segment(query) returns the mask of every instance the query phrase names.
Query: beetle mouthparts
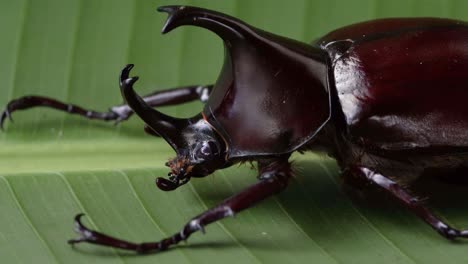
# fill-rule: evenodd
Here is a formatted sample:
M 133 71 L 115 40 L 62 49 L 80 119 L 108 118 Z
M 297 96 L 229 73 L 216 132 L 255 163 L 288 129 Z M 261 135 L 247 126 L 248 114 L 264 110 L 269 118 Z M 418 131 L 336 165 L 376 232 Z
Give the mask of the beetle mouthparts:
M 156 184 L 158 188 L 164 191 L 170 191 L 175 190 L 178 186 L 179 185 L 175 182 L 161 177 L 158 177 L 156 180 Z
M 182 158 L 175 158 L 167 162 L 166 161 L 166 166 L 171 167 L 171 172 L 168 173 L 169 179 L 158 177 L 156 180 L 156 184 L 158 188 L 164 191 L 170 191 L 174 190 L 180 186 L 186 184 L 190 180 L 190 176 L 185 172 L 187 171 L 185 165 L 188 160 L 184 157 Z
M 190 181 L 190 177 L 183 178 L 182 180 L 180 179 L 176 176 L 171 176 L 170 179 L 166 179 L 161 177 L 158 177 L 156 180 L 156 184 L 158 188 L 164 191 L 170 191 L 174 190 Z

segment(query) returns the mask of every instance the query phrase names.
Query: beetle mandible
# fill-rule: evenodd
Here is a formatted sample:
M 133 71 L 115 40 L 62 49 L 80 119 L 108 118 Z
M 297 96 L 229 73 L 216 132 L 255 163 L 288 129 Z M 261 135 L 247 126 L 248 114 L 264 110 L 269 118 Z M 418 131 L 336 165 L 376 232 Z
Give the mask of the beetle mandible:
M 194 232 L 204 230 L 204 226 L 237 213 L 281 191 L 288 185 L 292 172 L 289 157 L 294 151 L 313 151 L 324 150 L 337 161 L 343 172 L 371 183 L 393 196 L 448 240 L 460 237 L 468 238 L 468 230 L 458 230 L 445 223 L 402 186 L 413 181 L 424 172 L 431 169 L 451 169 L 468 166 L 468 109 L 465 102 L 468 97 L 468 24 L 460 21 L 436 18 L 383 19 L 360 23 L 338 29 L 317 40 L 310 45 L 263 31 L 222 13 L 190 6 L 163 6 L 158 11 L 169 13 L 162 32 L 167 33 L 182 25 L 198 26 L 212 31 L 224 41 L 225 59 L 221 73 L 215 85 L 182 87 L 153 93 L 142 98 L 135 93 L 133 86 L 138 78 L 129 76 L 133 65 L 127 65 L 120 74 L 120 89 L 126 104 L 111 107 L 108 112 L 96 112 L 50 98 L 38 96 L 26 96 L 10 101 L 0 119 L 0 125 L 15 111 L 38 106 L 45 106 L 93 119 L 122 122 L 135 113 L 145 122 L 145 131 L 152 135 L 163 137 L 178 155 L 166 164 L 170 168 L 169 179 L 157 178 L 156 185 L 167 192 L 187 183 L 192 177 L 204 177 L 215 171 L 243 161 L 256 161 L 258 165 L 258 182 L 190 220 L 179 232 L 158 242 L 134 243 L 114 238 L 88 228 L 81 223 L 81 214 L 75 217 L 76 230 L 81 237 L 68 241 L 72 244 L 85 242 L 130 250 L 138 252 L 162 251 L 185 240 Z M 187 102 L 198 99 L 206 103 L 200 114 L 188 119 L 174 118 L 157 111 L 153 107 Z

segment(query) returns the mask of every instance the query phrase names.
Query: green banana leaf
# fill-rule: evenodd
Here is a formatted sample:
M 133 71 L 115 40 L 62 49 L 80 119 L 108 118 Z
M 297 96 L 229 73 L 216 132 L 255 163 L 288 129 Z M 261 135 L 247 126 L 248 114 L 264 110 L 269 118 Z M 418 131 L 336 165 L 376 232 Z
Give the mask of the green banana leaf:
M 70 247 L 65 241 L 75 236 L 72 221 L 75 214 L 84 212 L 86 224 L 101 231 L 136 242 L 157 240 L 177 232 L 187 220 L 256 181 L 256 172 L 245 166 L 235 167 L 217 172 L 206 178 L 193 180 L 187 185 L 173 192 L 162 192 L 155 187 L 154 178 L 168 174 L 164 162 L 175 154 L 163 140 L 145 135 L 142 122 L 137 117 L 116 126 L 111 123 L 92 121 L 43 108 L 13 113 L 14 123 L 8 122 L 0 136 L 0 263 L 380 263 L 468 263 L 468 243 L 447 241 L 408 211 L 378 192 L 359 193 L 353 200 L 340 185 L 339 170 L 333 160 L 315 154 L 295 155 L 296 177 L 286 191 L 236 216 L 208 226 L 206 235 L 195 234 L 178 248 L 159 254 L 142 255 L 85 244 Z M 122 101 L 116 81 L 120 70 L 127 63 L 135 63 L 134 74 L 141 76 L 135 88 L 141 95 L 155 90 L 190 84 L 207 84 L 215 81 L 223 59 L 222 43 L 215 35 L 199 28 L 183 27 L 163 36 L 159 33 L 167 15 L 155 12 L 157 6 L 171 4 L 195 5 L 225 12 L 263 29 L 303 41 L 310 41 L 337 27 L 377 17 L 416 16 L 450 17 L 468 20 L 468 2 L 464 0 L 310 0 L 227 0 L 223 1 L 73 0 L 0 0 L 0 81 L 0 106 L 12 99 L 27 94 L 46 95 L 102 111 Z M 465 201 L 467 188 L 429 180 L 420 184 L 419 192 L 428 197 L 436 212 L 456 227 L 468 227 L 468 205 Z M 161 108 L 165 113 L 186 118 L 199 112 L 202 104 L 195 102 L 184 105 Z

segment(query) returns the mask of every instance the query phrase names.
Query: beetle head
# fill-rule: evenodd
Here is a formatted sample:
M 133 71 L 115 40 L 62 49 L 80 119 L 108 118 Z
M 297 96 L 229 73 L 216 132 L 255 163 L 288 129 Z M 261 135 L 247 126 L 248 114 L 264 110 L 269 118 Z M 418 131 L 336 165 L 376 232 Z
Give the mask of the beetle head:
M 122 71 L 120 81 L 121 93 L 127 103 L 133 110 L 146 124 L 145 129 L 151 130 L 165 139 L 175 151 L 177 156 L 165 164 L 170 167 L 169 180 L 162 178 L 158 178 L 156 183 L 159 188 L 166 191 L 174 189 L 188 182 L 191 177 L 203 177 L 215 171 L 215 170 L 226 166 L 226 145 L 224 141 L 205 119 L 201 113 L 189 119 L 176 118 L 168 116 L 150 107 L 133 89 L 133 85 L 138 79 L 138 77 L 128 77 L 133 65 L 127 65 Z
M 223 141 L 206 121 L 199 115 L 191 119 L 190 124 L 181 131 L 180 135 L 182 139 L 175 149 L 177 154 L 175 158 L 169 160 L 166 164 L 170 169 L 169 175 L 169 180 L 162 178 L 158 178 L 156 183 L 160 189 L 167 190 L 172 190 L 188 182 L 191 177 L 203 177 L 208 175 L 218 169 L 226 166 L 226 146 Z

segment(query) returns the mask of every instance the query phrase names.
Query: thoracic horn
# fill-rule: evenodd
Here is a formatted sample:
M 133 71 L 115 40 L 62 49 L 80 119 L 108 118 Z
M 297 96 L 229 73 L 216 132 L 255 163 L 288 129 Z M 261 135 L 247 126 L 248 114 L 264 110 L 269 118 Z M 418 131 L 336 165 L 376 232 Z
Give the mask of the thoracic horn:
M 212 31 L 226 41 L 233 41 L 241 39 L 251 31 L 251 27 L 236 18 L 218 12 L 190 6 L 163 6 L 156 9 L 159 11 L 168 13 L 169 15 L 165 24 L 162 30 L 162 33 L 167 33 L 176 28 L 182 25 L 190 25 L 202 27 Z
M 229 157 L 241 156 L 258 152 L 260 148 L 262 153 L 276 153 L 299 143 L 306 136 L 304 131 L 319 131 L 330 115 L 330 106 L 323 103 L 331 100 L 328 91 L 329 55 L 319 47 L 270 33 L 247 24 L 231 16 L 214 11 L 188 6 L 167 6 L 158 8 L 158 11 L 169 13 L 162 32 L 166 33 L 182 25 L 190 25 L 204 28 L 217 34 L 224 42 L 225 58 L 223 67 L 203 111 L 205 118 L 224 138 L 229 140 Z M 314 114 L 308 117 L 308 129 L 303 130 L 289 127 L 285 120 L 294 120 L 305 111 L 310 111 L 310 105 L 314 105 Z M 250 109 L 241 105 L 256 104 L 263 106 L 272 106 L 268 110 L 252 113 Z M 281 125 L 286 129 L 272 131 L 269 126 L 256 125 L 266 121 Z M 312 98 L 316 103 L 312 104 L 308 101 L 298 100 L 299 97 Z M 275 141 L 285 143 L 281 145 L 270 144 Z M 239 124 L 245 124 L 241 130 Z M 246 130 L 250 136 L 246 137 Z M 296 95 L 293 99 L 290 94 Z M 294 108 L 289 106 L 295 104 Z

